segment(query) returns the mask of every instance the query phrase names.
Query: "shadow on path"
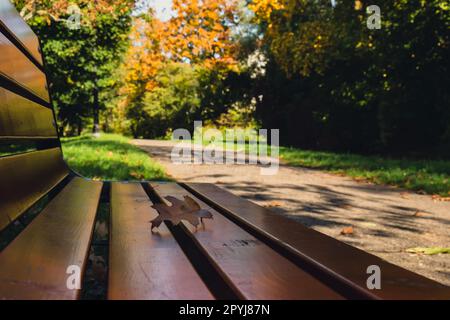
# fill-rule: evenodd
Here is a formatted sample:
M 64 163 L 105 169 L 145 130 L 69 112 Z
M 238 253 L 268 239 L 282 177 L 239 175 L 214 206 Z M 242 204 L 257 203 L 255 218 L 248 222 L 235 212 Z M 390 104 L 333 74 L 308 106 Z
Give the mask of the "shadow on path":
M 135 140 L 133 143 L 139 146 L 164 166 L 170 176 L 181 182 L 195 182 L 214 183 L 240 196 L 326 234 L 379 256 L 393 263 L 450 286 L 450 254 L 429 256 L 406 253 L 406 249 L 416 247 L 450 247 L 450 203 L 434 201 L 430 196 L 421 195 L 391 187 L 358 182 L 348 178 L 308 169 L 281 165 L 277 174 L 272 176 L 262 176 L 258 165 L 176 165 L 171 162 L 170 153 L 174 143 L 167 141 Z M 341 235 L 342 228 L 353 226 L 353 234 Z

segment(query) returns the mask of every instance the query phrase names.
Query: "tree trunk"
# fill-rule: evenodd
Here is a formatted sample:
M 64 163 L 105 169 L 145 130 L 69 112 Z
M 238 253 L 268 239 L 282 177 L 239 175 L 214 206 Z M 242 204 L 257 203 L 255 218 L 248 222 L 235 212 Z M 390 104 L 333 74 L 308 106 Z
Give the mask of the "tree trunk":
M 80 117 L 77 121 L 77 135 L 80 136 L 82 132 L 82 121 Z
M 96 87 L 94 90 L 94 96 L 93 109 L 94 117 L 93 132 L 94 134 L 98 134 L 99 132 L 99 95 L 98 90 Z

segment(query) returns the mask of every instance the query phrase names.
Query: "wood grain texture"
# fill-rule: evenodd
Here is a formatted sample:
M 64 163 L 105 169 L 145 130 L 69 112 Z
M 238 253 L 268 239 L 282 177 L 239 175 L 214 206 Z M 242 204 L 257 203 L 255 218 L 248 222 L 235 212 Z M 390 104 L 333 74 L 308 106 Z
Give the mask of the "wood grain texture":
M 182 224 L 183 229 L 188 232 L 209 257 L 211 261 L 222 275 L 229 285 L 233 287 L 238 295 L 246 299 L 343 299 L 341 296 L 310 275 L 257 239 L 227 219 L 216 211 L 210 208 L 194 196 L 189 195 L 199 203 L 201 207 L 209 210 L 214 216 L 213 220 L 205 219 L 203 225 L 196 230 L 191 226 L 184 222 Z M 173 183 L 152 183 L 151 185 L 158 194 L 162 197 L 170 195 L 183 200 L 183 196 L 190 194 L 178 185 Z
M 53 113 L 51 109 L 39 105 L 12 92 L 3 88 L 0 88 L 0 136 L 13 137 L 34 137 L 57 138 L 57 134 L 54 122 Z
M 450 288 L 387 262 L 375 256 L 341 242 L 300 224 L 251 202 L 236 196 L 231 193 L 212 184 L 189 183 L 185 184 L 194 191 L 210 200 L 220 208 L 233 216 L 239 221 L 255 230 L 263 236 L 269 238 L 274 242 L 302 258 L 312 263 L 359 290 L 363 291 L 380 299 L 450 299 Z M 366 284 L 368 276 L 367 267 L 371 265 L 377 265 L 381 268 L 382 276 L 382 290 L 368 290 Z
M 33 152 L 0 158 L 0 231 L 21 215 L 25 211 L 29 208 L 38 200 L 46 194 L 66 177 L 69 172 L 62 158 L 61 150 L 57 148 Z
M 39 41 L 37 37 L 31 29 L 23 19 L 10 1 L 0 1 L 0 23 L 12 33 L 24 46 L 37 61 L 39 63 L 42 65 L 42 60 L 41 55 L 39 51 Z
M 16 47 L 7 39 L 5 35 L 0 32 L 0 74 L 5 75 L 29 90 L 47 102 L 49 102 L 49 95 L 46 86 L 46 75 Z
M 188 260 L 167 228 L 164 224 L 153 234 L 150 229 L 150 221 L 157 216 L 157 212 L 151 207 L 152 203 L 140 184 L 113 183 L 111 189 L 111 220 L 110 241 L 108 299 L 138 299 L 142 300 L 157 299 L 212 299 L 212 296 Z
M 69 275 L 65 272 L 70 265 L 77 265 L 83 270 L 88 256 L 90 241 L 93 230 L 95 217 L 102 187 L 102 183 L 89 181 L 79 178 L 74 178 L 48 205 L 6 249 L 0 253 L 0 299 L 78 299 L 80 290 L 68 290 L 66 283 Z

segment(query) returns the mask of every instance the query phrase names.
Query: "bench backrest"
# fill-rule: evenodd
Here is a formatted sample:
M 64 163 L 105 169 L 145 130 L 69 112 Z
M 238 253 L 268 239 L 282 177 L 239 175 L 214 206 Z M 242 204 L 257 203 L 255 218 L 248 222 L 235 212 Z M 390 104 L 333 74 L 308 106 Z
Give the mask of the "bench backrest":
M 58 137 L 54 115 L 49 95 L 46 76 L 38 38 L 20 16 L 9 0 L 0 0 L 0 231 L 6 227 L 15 220 L 68 175 L 69 171 L 63 160 Z

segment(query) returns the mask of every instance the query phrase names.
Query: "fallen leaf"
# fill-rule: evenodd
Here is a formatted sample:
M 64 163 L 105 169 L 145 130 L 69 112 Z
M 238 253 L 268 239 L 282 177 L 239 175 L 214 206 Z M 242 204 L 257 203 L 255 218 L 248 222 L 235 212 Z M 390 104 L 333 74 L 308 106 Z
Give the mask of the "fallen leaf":
M 350 235 L 354 233 L 354 230 L 352 226 L 348 226 L 350 227 L 346 227 L 341 230 L 340 234 L 343 235 Z
M 151 229 L 159 227 L 163 221 L 169 221 L 176 225 L 177 225 L 183 220 L 187 221 L 197 228 L 201 220 L 205 218 L 212 219 L 213 215 L 207 210 L 201 208 L 199 204 L 189 196 L 184 196 L 184 202 L 176 198 L 171 196 L 167 196 L 166 199 L 173 205 L 169 206 L 164 203 L 153 204 L 155 205 L 151 206 L 158 211 L 159 215 L 155 219 L 151 221 Z
M 414 216 L 419 217 L 423 217 L 428 215 L 428 213 L 419 211 L 418 211 L 414 213 Z
M 407 193 L 403 192 L 399 194 L 401 195 L 400 196 L 405 199 L 409 199 L 409 197 Z
M 443 197 L 439 195 L 432 195 L 432 199 L 435 201 L 439 201 L 448 202 L 450 201 L 450 197 Z
M 410 253 L 421 254 L 431 255 L 440 254 L 445 254 L 450 253 L 450 247 L 428 247 L 430 248 L 424 247 L 417 247 L 415 248 L 411 248 L 406 250 L 406 252 Z
M 268 203 L 263 206 L 265 207 L 281 207 L 282 205 L 283 204 L 279 201 L 272 201 L 268 202 Z

